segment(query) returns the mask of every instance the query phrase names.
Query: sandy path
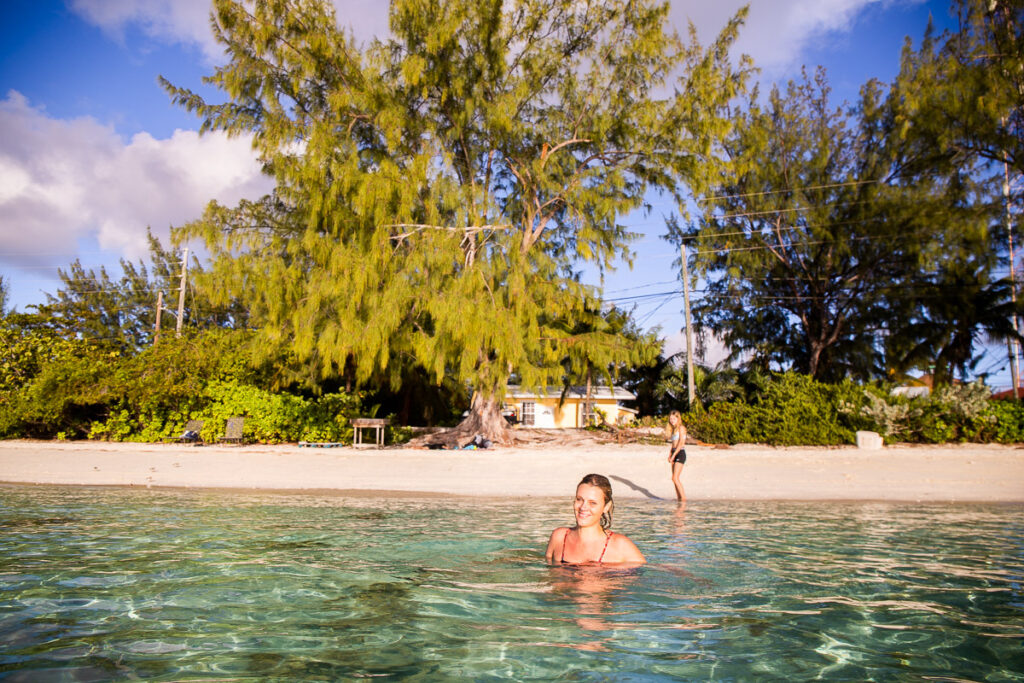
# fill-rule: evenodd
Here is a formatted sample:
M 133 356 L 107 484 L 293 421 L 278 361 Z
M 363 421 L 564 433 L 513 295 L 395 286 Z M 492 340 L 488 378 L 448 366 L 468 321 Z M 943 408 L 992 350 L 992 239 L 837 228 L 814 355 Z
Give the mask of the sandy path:
M 673 497 L 665 448 L 654 445 L 500 448 L 482 451 L 437 451 L 402 449 L 305 448 L 292 445 L 270 446 L 193 446 L 93 442 L 79 443 L 0 441 L 0 481 L 10 483 L 257 489 L 393 491 L 481 496 L 568 496 L 584 473 L 597 472 L 611 476 L 616 497 Z M 958 501 L 1024 502 L 1024 446 L 959 445 L 936 447 L 899 446 L 866 452 L 852 448 L 688 447 L 689 460 L 682 476 L 690 500 L 713 499 Z

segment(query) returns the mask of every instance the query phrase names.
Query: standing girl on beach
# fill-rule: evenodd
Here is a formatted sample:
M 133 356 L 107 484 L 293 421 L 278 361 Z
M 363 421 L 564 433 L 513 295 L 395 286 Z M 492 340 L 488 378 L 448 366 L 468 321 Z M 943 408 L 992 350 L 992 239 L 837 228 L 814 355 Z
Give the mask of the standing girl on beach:
M 668 460 L 671 466 L 671 477 L 677 497 L 680 502 L 685 501 L 685 494 L 680 478 L 683 467 L 686 461 L 685 443 L 687 434 L 686 429 L 681 420 L 680 411 L 672 410 L 669 416 L 669 424 L 668 428 L 670 445 Z

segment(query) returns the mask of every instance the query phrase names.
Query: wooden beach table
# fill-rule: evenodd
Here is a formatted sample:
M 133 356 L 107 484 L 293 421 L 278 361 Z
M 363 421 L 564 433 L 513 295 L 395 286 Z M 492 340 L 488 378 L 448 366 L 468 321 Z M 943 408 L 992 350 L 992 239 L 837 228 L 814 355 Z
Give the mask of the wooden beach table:
M 361 429 L 375 429 L 375 442 L 377 447 L 380 448 L 384 446 L 384 428 L 389 424 L 389 420 L 384 418 L 355 418 L 351 421 L 354 428 L 354 439 L 353 446 L 371 445 L 362 443 L 362 438 Z

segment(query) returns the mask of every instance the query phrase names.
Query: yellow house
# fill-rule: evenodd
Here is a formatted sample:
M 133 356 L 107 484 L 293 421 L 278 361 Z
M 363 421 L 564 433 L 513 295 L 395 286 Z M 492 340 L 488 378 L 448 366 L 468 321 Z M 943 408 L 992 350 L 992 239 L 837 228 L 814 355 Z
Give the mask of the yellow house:
M 592 424 L 626 424 L 635 418 L 637 411 L 621 405 L 621 401 L 634 400 L 636 395 L 620 387 L 593 386 L 588 406 L 586 387 L 574 386 L 567 392 L 564 402 L 559 406 L 562 387 L 549 387 L 543 392 L 527 392 L 517 385 L 508 385 L 504 408 L 505 415 L 517 426 L 540 428 L 580 428 Z

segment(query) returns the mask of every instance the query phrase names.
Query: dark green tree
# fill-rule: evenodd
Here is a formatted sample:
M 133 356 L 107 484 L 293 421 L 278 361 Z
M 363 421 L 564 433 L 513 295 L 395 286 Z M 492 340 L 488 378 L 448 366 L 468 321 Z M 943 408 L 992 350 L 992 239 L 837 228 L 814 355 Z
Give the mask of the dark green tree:
M 912 144 L 918 152 L 917 162 L 922 171 L 972 169 L 978 164 L 1000 166 L 1006 161 L 1014 177 L 1024 172 L 1024 34 L 1024 4 L 1019 0 L 952 0 L 951 12 L 957 19 L 957 30 L 948 30 L 937 36 L 930 25 L 916 51 L 909 38 L 903 52 L 900 72 L 893 89 L 897 113 L 897 129 L 902 139 Z
M 135 351 L 151 343 L 155 328 L 157 293 L 161 289 L 167 294 L 177 289 L 181 270 L 180 255 L 164 249 L 157 239 L 148 234 L 152 263 L 151 268 L 141 262 L 137 264 L 125 259 L 120 260 L 121 278 L 112 277 L 105 268 L 85 269 L 77 258 L 67 269 L 57 270 L 63 284 L 54 295 L 47 294 L 47 303 L 34 307 L 40 315 L 48 319 L 53 328 L 70 337 L 76 337 L 108 345 L 123 351 Z
M 774 88 L 763 104 L 754 96 L 724 148 L 731 166 L 711 195 L 702 199 L 702 211 L 686 232 L 670 222 L 670 238 L 695 240 L 694 273 L 706 277 L 706 290 L 694 309 L 698 328 L 714 331 L 747 365 L 791 369 L 831 382 L 850 375 L 864 380 L 882 372 L 886 364 L 884 340 L 897 313 L 915 305 L 915 284 L 921 271 L 929 272 L 950 253 L 969 243 L 962 236 L 987 229 L 971 199 L 977 190 L 968 177 L 918 176 L 909 182 L 901 175 L 906 152 L 894 142 L 892 109 L 878 83 L 867 83 L 856 108 L 848 113 L 829 104 L 829 88 L 822 69 L 789 85 L 784 92 Z
M 213 258 L 210 279 L 225 296 L 242 296 L 268 347 L 287 345 L 306 363 L 311 382 L 348 374 L 359 384 L 399 383 L 409 363 L 418 364 L 438 382 L 447 375 L 474 386 L 470 415 L 458 432 L 508 440 L 500 409 L 507 379 L 513 370 L 529 387 L 561 382 L 566 345 L 587 341 L 569 334 L 595 294 L 578 280 L 578 268 L 585 262 L 602 267 L 627 254 L 630 236 L 618 219 L 642 205 L 645 192 L 704 182 L 716 142 L 730 127 L 722 108 L 742 87 L 743 73 L 732 68 L 727 54 L 740 22 L 735 18 L 707 50 L 666 31 L 668 5 L 650 0 L 546 1 L 395 0 L 390 7 L 391 38 L 361 47 L 338 25 L 330 3 L 293 0 L 215 1 L 212 24 L 230 60 L 206 80 L 226 93 L 227 103 L 210 104 L 191 91 L 164 83 L 176 101 L 203 118 L 202 129 L 253 134 L 254 146 L 278 185 L 272 196 L 230 208 L 211 204 L 203 218 L 179 231 L 180 238 L 202 237 Z
M 167 249 L 150 233 L 148 237 L 150 250 L 149 264 L 120 259 L 121 274 L 119 278 L 110 274 L 105 267 L 85 269 L 77 259 L 66 269 L 57 270 L 63 284 L 54 295 L 47 294 L 47 304 L 32 306 L 48 324 L 65 336 L 76 337 L 108 345 L 121 351 L 135 352 L 154 342 L 158 292 L 164 292 L 161 330 L 167 334 L 174 334 L 181 281 L 182 262 L 180 253 Z M 203 329 L 211 327 L 244 327 L 247 316 L 234 299 L 219 305 L 212 305 L 203 293 L 187 283 L 183 312 L 183 329 Z M 191 278 L 203 274 L 200 262 L 194 256 L 189 267 Z
M 932 370 L 935 386 L 951 384 L 958 370 L 963 381 L 969 381 L 978 361 L 985 341 L 1004 342 L 1008 339 L 1024 340 L 1013 327 L 1013 316 L 1022 314 L 1022 306 L 1013 303 L 1010 296 L 1011 284 L 1008 278 L 992 280 L 988 263 L 955 262 L 944 265 L 941 270 L 919 285 L 920 306 L 913 316 L 893 328 L 894 338 L 907 348 L 895 366 L 901 371 L 911 368 L 928 368 Z
M 1012 244 L 1019 245 L 1020 174 L 1024 169 L 1024 8 L 1020 0 L 952 0 L 951 11 L 958 25 L 936 36 L 930 25 L 916 50 L 908 38 L 890 98 L 894 112 L 894 128 L 907 155 L 903 177 L 917 177 L 940 174 L 965 183 L 987 184 L 988 196 L 975 198 L 977 204 L 991 207 L 986 231 L 973 256 L 954 253 L 953 261 L 933 270 L 924 281 L 929 292 L 918 315 L 907 315 L 903 333 L 890 340 L 898 363 L 934 366 L 937 383 L 951 380 L 955 369 L 963 374 L 974 363 L 981 336 L 996 340 L 1013 337 L 1013 285 L 991 274 L 997 265 L 1004 265 Z

